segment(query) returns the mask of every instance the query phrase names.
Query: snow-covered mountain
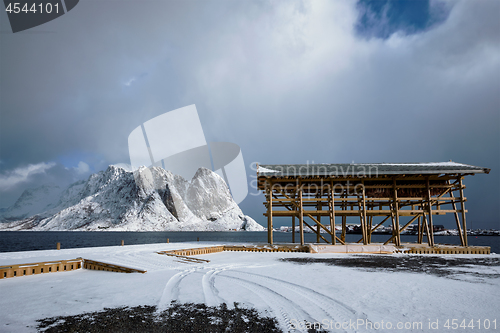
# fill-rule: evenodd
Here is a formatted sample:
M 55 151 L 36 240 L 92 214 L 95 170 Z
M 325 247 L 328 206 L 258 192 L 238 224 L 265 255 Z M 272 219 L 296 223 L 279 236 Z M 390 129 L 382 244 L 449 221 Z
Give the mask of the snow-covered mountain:
M 106 170 L 90 176 L 88 180 L 75 183 L 63 191 L 59 190 L 59 200 L 40 199 L 49 189 L 40 189 L 32 190 L 33 195 L 23 194 L 15 204 L 4 212 L 1 217 L 0 229 L 7 230 L 90 230 L 151 231 L 211 231 L 240 230 L 259 231 L 265 229 L 249 217 L 244 215 L 239 207 L 234 201 L 224 180 L 217 174 L 205 168 L 200 168 L 190 182 L 159 167 L 146 168 L 142 167 L 134 172 L 129 172 L 122 168 L 111 165 Z M 24 208 L 23 202 L 28 206 L 31 201 L 30 209 Z
M 13 221 L 23 219 L 48 210 L 54 206 L 63 191 L 59 186 L 53 185 L 44 185 L 37 188 L 26 189 L 14 204 L 0 213 L 3 220 L 9 220 Z

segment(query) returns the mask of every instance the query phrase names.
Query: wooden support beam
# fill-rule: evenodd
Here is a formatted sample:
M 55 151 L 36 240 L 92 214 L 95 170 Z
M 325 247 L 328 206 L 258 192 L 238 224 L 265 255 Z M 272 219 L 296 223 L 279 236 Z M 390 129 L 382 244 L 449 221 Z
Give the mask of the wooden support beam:
M 336 233 L 335 226 L 335 213 L 334 209 L 335 205 L 334 200 L 334 196 L 333 181 L 332 184 L 331 191 L 329 191 L 330 200 L 329 200 L 330 220 L 330 228 L 332 232 L 331 237 L 333 246 L 334 245 L 336 244 L 336 240 L 335 231 Z
M 369 243 L 368 230 L 367 220 L 366 207 L 366 200 L 364 183 L 362 183 L 362 222 L 363 220 L 362 229 L 363 234 L 364 232 L 364 237 L 365 241 L 364 243 L 365 245 Z
M 429 229 L 430 229 L 429 226 L 425 213 L 422 214 L 424 225 L 425 232 L 427 236 L 427 241 L 429 246 L 433 246 L 431 242 L 430 232 Z M 422 241 L 423 239 L 423 233 L 422 235 Z
M 394 202 L 393 206 L 394 210 L 395 221 L 396 235 L 395 242 L 397 246 L 401 246 L 400 230 L 399 217 L 399 205 L 398 200 L 396 183 L 396 179 L 394 177 L 393 182 L 393 188 Z
M 400 234 L 401 231 L 403 231 L 420 216 L 415 216 L 404 226 L 400 229 L 398 234 Z M 386 245 L 392 241 L 396 236 L 397 235 L 393 235 L 390 239 L 386 241 L 383 245 Z
M 423 231 L 422 224 L 422 218 L 420 215 L 418 218 L 418 227 L 417 229 L 418 237 L 417 241 L 420 245 L 422 242 L 423 234 L 422 236 Z
M 388 216 L 384 219 L 371 230 L 370 233 L 374 231 L 379 227 L 392 216 Z M 362 237 L 361 239 L 360 239 L 355 243 L 360 243 L 363 239 Z
M 342 215 L 342 222 L 341 241 L 345 243 L 347 225 L 346 224 L 346 217 L 348 216 Z M 341 210 L 344 211 L 346 210 L 347 206 L 347 205 L 343 200 Z M 341 198 L 345 198 L 346 195 L 342 193 Z
M 366 238 L 365 225 L 363 219 L 362 205 L 361 200 L 358 199 L 357 206 L 358 204 L 358 210 L 357 210 L 360 221 L 360 226 L 362 235 L 363 243 L 364 244 L 366 245 Z
M 334 232 L 331 231 L 318 221 L 310 214 L 306 213 L 305 215 L 312 219 L 315 223 L 325 230 L 325 231 L 331 235 L 334 235 Z M 345 243 L 344 241 L 339 239 L 338 237 L 334 236 L 342 245 L 345 245 Z M 325 238 L 324 238 L 323 238 L 327 243 L 331 243 L 328 241 L 327 242 Z M 314 229 L 311 230 L 315 231 Z
M 426 180 L 427 190 L 427 196 L 428 200 L 427 204 L 428 206 L 429 220 L 430 242 L 429 246 L 434 246 L 434 232 L 433 228 L 432 209 L 431 195 L 430 188 L 430 184 L 428 176 Z
M 311 230 L 314 232 L 315 232 L 315 229 L 310 225 L 306 222 L 304 221 L 303 223 Z M 320 234 L 320 239 L 323 239 L 326 243 L 330 243 L 327 239 Z
M 455 212 L 454 213 L 455 218 L 459 235 L 460 241 L 462 246 L 467 246 L 465 245 L 466 243 L 465 242 L 459 217 L 457 210 L 456 203 L 455 205 L 453 191 L 451 191 L 449 192 L 450 198 L 454 199 L 453 200 L 452 203 L 452 207 Z
M 370 245 L 371 241 L 372 229 L 373 220 L 373 216 L 371 216 L 369 217 L 368 232 L 368 242 Z M 373 207 L 370 208 L 373 209 Z
M 317 239 L 317 243 L 320 243 L 320 227 L 318 223 L 316 227 Z M 318 200 L 316 205 L 316 209 L 321 212 L 322 208 L 321 200 Z M 318 191 L 317 196 L 316 194 L 317 199 L 321 199 L 322 192 L 320 191 Z M 321 215 L 318 214 L 317 217 L 318 222 L 322 221 L 321 220 Z
M 273 183 L 269 178 L 268 183 L 267 191 L 268 193 L 267 197 L 268 199 L 268 216 L 267 214 L 268 220 L 268 242 L 269 244 L 273 244 L 273 222 L 272 218 L 273 214 L 273 196 L 272 191 L 273 191 L 272 187 Z
M 425 213 L 420 217 L 419 218 L 419 223 L 421 223 L 421 225 L 419 227 L 419 233 L 417 241 L 420 244 L 422 244 L 423 240 L 423 237 L 425 229 Z
M 309 192 L 324 191 L 328 191 L 330 187 L 330 184 L 322 185 L 318 185 L 313 182 L 309 182 L 304 184 L 303 191 L 307 193 Z M 360 185 L 352 183 L 353 180 L 355 181 L 360 179 L 351 179 L 351 185 L 346 185 L 345 183 L 341 183 L 344 189 L 348 191 L 353 191 Z M 421 184 L 409 185 L 399 185 L 398 187 L 402 189 L 405 188 L 411 188 L 426 189 L 425 182 Z M 392 185 L 390 183 L 386 185 L 366 185 L 366 189 L 375 188 L 377 189 L 382 188 L 391 189 Z M 290 180 L 287 180 L 288 184 L 280 185 L 290 191 L 296 191 L 298 188 L 298 186 L 290 184 Z M 448 185 L 440 185 L 436 184 L 431 187 L 436 188 L 445 189 L 451 187 Z M 274 183 L 279 183 L 280 179 L 272 178 Z M 259 189 L 264 190 L 266 186 L 259 186 Z M 401 180 L 409 181 L 411 179 L 405 178 Z M 443 181 L 446 179 L 442 179 Z M 329 180 L 326 181 L 329 182 Z
M 461 175 L 459 178 L 459 184 L 460 192 L 459 190 L 460 196 L 461 206 L 462 218 L 463 228 L 463 232 L 464 246 L 468 246 L 467 231 L 465 209 L 465 202 L 463 190 L 464 189 L 463 182 L 463 178 Z
M 423 201 L 427 201 L 427 196 L 424 197 L 398 197 L 398 201 L 401 202 L 401 205 L 405 204 L 404 201 L 411 201 L 405 205 L 417 204 Z M 318 201 L 325 202 L 327 203 L 329 200 L 327 196 L 326 198 L 304 199 L 303 198 L 304 206 L 315 206 Z M 385 197 L 379 197 L 371 198 L 367 197 L 366 200 L 368 202 L 372 202 L 378 204 L 382 204 L 393 200 L 393 198 Z M 357 204 L 358 198 L 351 198 L 347 197 L 337 199 L 337 206 L 341 206 L 342 201 L 347 203 L 354 202 L 354 204 Z M 433 202 L 438 201 L 450 201 L 450 198 L 441 198 L 448 193 L 450 189 L 446 189 L 442 194 L 437 197 L 431 199 Z M 295 200 L 284 194 L 282 195 L 289 199 L 281 199 L 282 204 L 287 204 L 287 202 L 292 202 Z M 455 200 L 459 203 L 459 198 Z M 281 189 L 280 193 L 284 193 Z
M 318 226 L 324 229 L 327 233 L 332 234 L 332 232 L 322 224 L 315 218 L 310 214 L 309 213 L 305 213 L 308 211 L 304 211 L 305 215 L 313 220 L 317 225 Z M 316 231 L 315 229 L 314 231 Z
M 303 223 L 304 225 L 303 217 L 303 213 L 302 188 L 299 188 L 299 208 L 298 206 L 299 212 L 299 226 L 300 240 L 300 244 L 303 245 L 304 245 L 304 236 Z M 299 177 L 299 181 L 300 183 L 300 179 Z
M 392 235 L 395 236 L 395 230 L 396 228 L 395 223 L 395 219 L 394 210 L 391 210 L 390 217 L 391 215 L 392 229 Z M 394 239 L 394 244 L 396 242 Z M 395 238 L 391 238 L 393 239 Z
M 367 216 L 388 216 L 394 211 L 391 206 L 391 210 L 367 210 Z M 273 210 L 273 217 L 280 216 L 286 216 L 290 217 L 297 214 L 289 207 L 284 207 L 288 209 L 286 211 L 280 210 Z M 359 217 L 362 210 L 358 209 L 354 210 L 349 209 L 345 211 L 337 211 L 335 215 L 342 216 L 354 216 Z M 399 210 L 399 216 L 415 216 L 423 213 L 421 209 L 414 210 Z M 314 210 L 304 210 L 304 212 L 315 215 L 320 214 L 323 216 L 329 216 L 329 210 L 318 211 Z M 444 215 L 450 213 L 454 213 L 456 210 L 432 210 L 432 215 Z M 275 206 L 276 198 L 273 202 L 273 207 Z M 428 213 L 428 209 L 424 208 L 426 213 Z M 462 212 L 460 209 L 456 211 L 460 213 Z M 267 216 L 267 212 L 262 215 Z M 466 209 L 465 212 L 469 212 Z

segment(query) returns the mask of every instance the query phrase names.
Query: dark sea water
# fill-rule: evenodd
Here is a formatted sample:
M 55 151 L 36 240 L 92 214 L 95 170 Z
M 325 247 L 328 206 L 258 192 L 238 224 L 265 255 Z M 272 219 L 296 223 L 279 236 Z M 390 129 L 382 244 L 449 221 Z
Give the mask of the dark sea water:
M 0 252 L 26 251 L 56 249 L 57 242 L 61 242 L 61 248 L 76 248 L 106 246 L 119 246 L 124 239 L 125 245 L 160 243 L 166 243 L 168 238 L 170 242 L 181 242 L 196 241 L 199 237 L 199 241 L 232 242 L 267 243 L 267 232 L 145 232 L 112 232 L 100 231 L 96 232 L 56 231 L 1 231 L 0 236 Z M 491 246 L 491 253 L 500 253 L 500 236 L 468 236 L 470 246 Z M 459 236 L 435 236 L 435 243 L 459 245 Z M 274 243 L 291 243 L 292 233 L 274 232 Z M 391 235 L 372 235 L 372 242 L 385 242 Z M 417 242 L 417 236 L 410 235 L 401 235 L 402 242 Z M 347 234 L 346 242 L 357 242 L 362 236 L 357 234 Z M 311 243 L 316 242 L 315 234 L 305 233 L 305 242 Z M 299 241 L 299 235 L 296 233 L 296 241 Z

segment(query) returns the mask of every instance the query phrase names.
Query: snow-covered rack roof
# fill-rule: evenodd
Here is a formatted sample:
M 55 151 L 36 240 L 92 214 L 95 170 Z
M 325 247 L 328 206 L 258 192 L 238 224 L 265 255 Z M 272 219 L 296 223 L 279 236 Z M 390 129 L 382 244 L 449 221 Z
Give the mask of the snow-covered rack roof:
M 464 174 L 489 173 L 491 169 L 454 162 L 449 162 L 415 163 L 368 163 L 346 164 L 299 164 L 261 165 L 257 165 L 257 176 L 272 177 L 319 177 L 323 176 L 334 177 L 376 177 L 386 175 L 408 175 L 431 174 L 435 175 L 446 174 Z

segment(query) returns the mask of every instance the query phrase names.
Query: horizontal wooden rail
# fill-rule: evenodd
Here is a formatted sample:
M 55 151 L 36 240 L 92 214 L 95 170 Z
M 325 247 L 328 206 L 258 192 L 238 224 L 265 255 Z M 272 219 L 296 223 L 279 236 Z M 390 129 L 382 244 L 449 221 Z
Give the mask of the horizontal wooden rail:
M 339 206 L 342 205 L 338 202 L 352 202 L 356 205 L 360 198 L 354 197 L 340 198 L 342 197 L 334 197 L 335 206 Z M 326 197 L 322 197 L 320 198 L 303 198 L 302 200 L 304 204 L 309 203 L 315 204 L 318 202 L 325 202 L 327 203 L 330 199 Z M 395 200 L 400 201 L 415 201 L 419 202 L 423 201 L 426 202 L 428 198 L 424 197 L 400 197 Z M 367 197 L 364 201 L 377 201 L 388 202 L 390 203 L 394 201 L 394 198 L 382 197 Z M 460 198 L 441 197 L 441 198 L 432 197 L 430 201 L 449 201 L 460 202 Z M 298 199 L 289 199 L 285 197 L 281 197 L 278 193 L 279 201 L 286 202 L 298 202 Z M 278 199 L 273 198 L 273 205 L 279 203 L 274 201 Z M 466 199 L 464 196 L 464 200 Z M 263 202 L 264 204 L 267 202 Z
M 99 261 L 92 260 L 86 259 L 82 259 L 84 260 L 84 264 L 83 268 L 93 270 L 109 271 L 113 272 L 130 273 L 145 273 L 148 271 L 123 266 L 114 264 L 107 263 Z
M 79 269 L 82 267 L 83 259 L 77 258 L 78 259 L 64 260 L 60 260 L 45 262 L 32 263 L 9 265 L 0 267 L 0 279 L 7 278 L 31 275 L 58 272 L 70 271 Z
M 401 251 L 402 253 L 421 254 L 490 254 L 491 248 L 486 246 L 472 246 L 468 247 L 458 246 L 445 246 L 440 245 L 433 247 L 411 247 L 408 249 L 402 249 Z
M 179 256 L 183 256 L 200 255 L 204 254 L 220 252 L 224 251 L 224 246 L 213 246 L 211 247 L 205 247 L 199 248 L 185 249 L 173 250 L 163 251 L 159 251 L 156 253 L 161 254 L 173 254 Z
M 145 273 L 146 271 L 98 261 L 80 258 L 65 260 L 59 260 L 44 262 L 19 264 L 2 266 L 0 268 L 0 279 L 32 275 L 70 271 L 76 270 L 84 268 L 86 269 L 119 272 L 132 273 L 134 272 Z
M 335 216 L 358 216 L 364 211 L 356 210 L 335 210 Z M 412 216 L 429 212 L 426 210 L 410 210 L 402 209 L 398 211 L 400 216 Z M 390 216 L 392 211 L 388 210 L 367 210 L 365 215 L 372 216 Z M 298 216 L 299 212 L 287 210 L 285 211 L 279 211 L 273 210 L 272 215 L 275 216 Z M 328 216 L 330 212 L 327 210 L 304 210 L 303 213 L 306 214 Z M 442 215 L 450 213 L 461 213 L 463 210 L 439 210 L 433 209 L 432 212 L 433 215 Z M 267 212 L 262 214 L 267 217 Z M 469 212 L 466 209 L 465 212 Z
M 228 246 L 224 246 L 224 251 L 235 251 L 258 252 L 310 252 L 309 248 L 308 246 L 292 245 L 266 245 L 262 246 L 246 245 L 234 245 Z

